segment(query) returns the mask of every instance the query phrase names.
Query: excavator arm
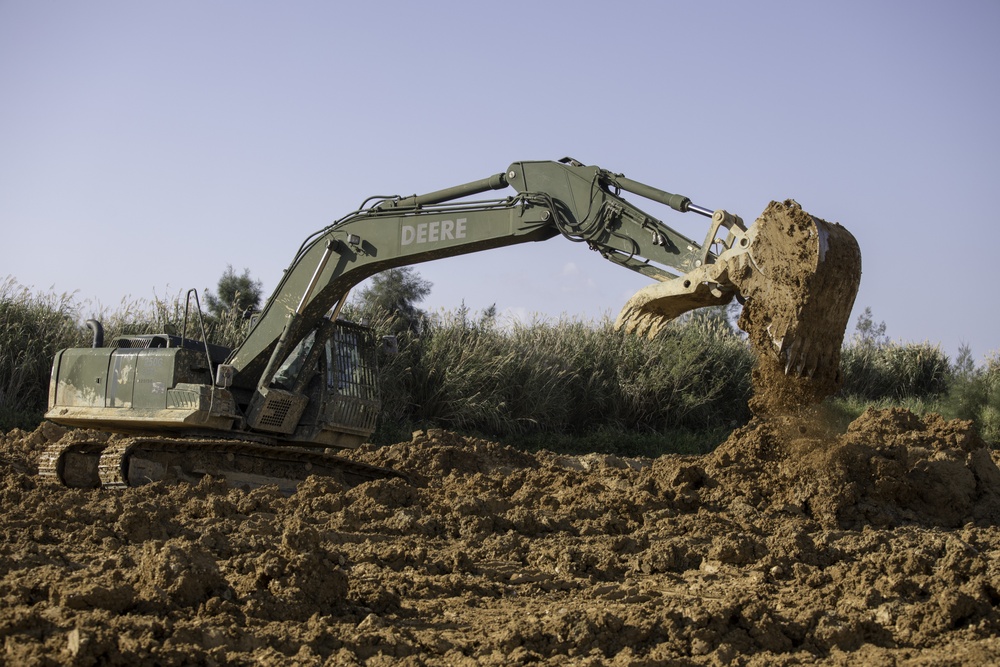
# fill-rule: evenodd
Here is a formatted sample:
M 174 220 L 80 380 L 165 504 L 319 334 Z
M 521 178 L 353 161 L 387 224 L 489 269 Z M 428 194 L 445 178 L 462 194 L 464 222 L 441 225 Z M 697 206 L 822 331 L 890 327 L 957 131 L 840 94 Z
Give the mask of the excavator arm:
M 420 196 L 382 198 L 348 215 L 312 236 L 303 244 L 247 338 L 226 362 L 232 386 L 247 389 L 267 387 L 275 370 L 304 336 L 343 302 L 351 288 L 372 275 L 388 269 L 522 243 L 547 240 L 560 235 L 574 241 L 584 243 L 610 261 L 659 281 L 669 281 L 715 261 L 717 256 L 709 250 L 721 228 L 729 238 L 717 240 L 722 247 L 746 236 L 739 219 L 719 211 L 703 244 L 687 238 L 623 198 L 622 190 L 665 204 L 680 212 L 695 212 L 711 217 L 713 212 L 693 204 L 687 198 L 647 186 L 599 168 L 568 160 L 560 162 L 515 162 L 503 172 L 477 181 Z M 672 317 L 693 308 L 727 302 L 735 294 L 731 288 L 714 282 L 708 273 L 695 285 L 678 291 L 690 293 L 673 300 L 682 306 Z M 507 187 L 517 192 L 505 198 L 487 201 L 459 201 L 472 196 Z

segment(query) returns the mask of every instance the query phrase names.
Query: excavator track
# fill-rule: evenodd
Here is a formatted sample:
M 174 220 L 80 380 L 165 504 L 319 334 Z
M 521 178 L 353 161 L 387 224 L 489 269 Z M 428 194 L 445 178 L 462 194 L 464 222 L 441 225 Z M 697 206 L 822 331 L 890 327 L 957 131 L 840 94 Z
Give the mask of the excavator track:
M 358 463 L 320 450 L 220 439 L 172 439 L 141 436 L 120 439 L 110 442 L 93 442 L 55 443 L 42 451 L 39 462 L 39 476 L 69 487 L 122 489 L 158 481 L 170 483 L 183 482 L 196 483 L 205 476 L 222 477 L 232 486 L 253 488 L 273 484 L 286 494 L 294 493 L 297 484 L 311 475 L 332 477 L 348 488 L 369 481 L 395 477 L 406 479 L 402 474 L 390 469 Z
M 86 442 L 68 442 L 61 440 L 45 447 L 39 456 L 38 469 L 39 477 L 43 480 L 75 488 L 97 488 L 102 486 L 98 471 L 98 463 L 101 451 L 107 447 L 107 443 L 94 441 Z

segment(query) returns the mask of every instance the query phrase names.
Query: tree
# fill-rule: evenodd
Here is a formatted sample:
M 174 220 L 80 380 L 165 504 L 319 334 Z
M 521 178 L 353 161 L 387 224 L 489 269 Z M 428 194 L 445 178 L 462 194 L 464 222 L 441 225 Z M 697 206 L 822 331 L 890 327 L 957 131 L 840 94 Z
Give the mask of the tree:
M 953 375 L 958 378 L 966 379 L 974 377 L 978 371 L 973 355 L 971 347 L 964 343 L 960 345 L 958 356 L 952 366 Z
M 405 327 L 413 331 L 419 330 L 420 321 L 426 314 L 416 306 L 431 292 L 432 283 L 424 279 L 411 267 L 404 267 L 385 271 L 374 276 L 368 286 L 362 288 L 358 297 L 362 310 L 371 314 L 382 312 L 394 315 L 404 323 Z
M 489 328 L 496 324 L 498 314 L 496 304 L 495 302 L 481 312 L 479 325 L 484 328 Z
M 262 286 L 261 282 L 250 277 L 249 269 L 244 269 L 242 274 L 236 275 L 231 265 L 227 265 L 226 270 L 220 278 L 217 287 L 217 295 L 205 289 L 205 300 L 209 313 L 216 318 L 231 310 L 243 314 L 259 309 L 262 297 Z
M 490 329 L 496 325 L 498 314 L 496 304 L 492 304 L 480 313 L 478 320 L 472 320 L 470 317 L 470 310 L 463 298 L 457 311 L 456 316 L 457 321 L 460 322 L 463 329 L 473 328 L 482 329 Z
M 855 344 L 863 348 L 878 348 L 886 346 L 889 341 L 886 331 L 886 325 L 884 321 L 880 322 L 876 324 L 870 307 L 866 307 L 863 312 L 858 317 L 854 337 Z

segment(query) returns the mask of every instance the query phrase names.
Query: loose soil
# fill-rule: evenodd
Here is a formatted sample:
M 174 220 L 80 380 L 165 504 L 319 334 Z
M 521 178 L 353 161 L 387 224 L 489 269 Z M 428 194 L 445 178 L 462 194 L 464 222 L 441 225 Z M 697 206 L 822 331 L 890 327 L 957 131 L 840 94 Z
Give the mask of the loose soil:
M 442 431 L 418 432 L 412 441 L 350 452 L 355 460 L 395 468 L 411 478 L 367 482 L 347 491 L 333 480 L 312 476 L 287 498 L 273 488 L 236 489 L 217 479 L 170 486 L 160 483 L 119 491 L 55 488 L 35 476 L 37 452 L 64 432 L 48 423 L 32 433 L 13 431 L 0 438 L 0 575 L 0 662 L 12 665 L 257 665 L 568 665 L 917 665 L 984 664 L 1000 661 L 1000 470 L 970 424 L 896 410 L 866 412 L 842 434 L 828 432 L 818 408 L 810 417 L 758 420 L 740 429 L 710 455 L 630 460 L 605 455 L 569 456 L 527 452 Z

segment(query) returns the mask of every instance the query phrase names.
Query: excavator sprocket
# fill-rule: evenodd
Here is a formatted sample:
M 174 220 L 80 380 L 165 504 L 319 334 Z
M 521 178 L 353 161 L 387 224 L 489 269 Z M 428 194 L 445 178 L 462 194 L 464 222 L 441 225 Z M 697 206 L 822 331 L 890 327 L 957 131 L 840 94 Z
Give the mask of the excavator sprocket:
M 274 484 L 285 494 L 294 493 L 298 483 L 313 475 L 332 477 L 348 488 L 369 481 L 394 477 L 407 478 L 402 474 L 390 469 L 358 463 L 321 450 L 221 439 L 183 438 L 166 438 L 151 436 L 114 438 L 109 441 L 59 442 L 48 446 L 39 457 L 39 476 L 73 488 L 126 488 L 158 481 L 195 483 L 207 475 L 224 478 L 231 486 L 251 488 Z

